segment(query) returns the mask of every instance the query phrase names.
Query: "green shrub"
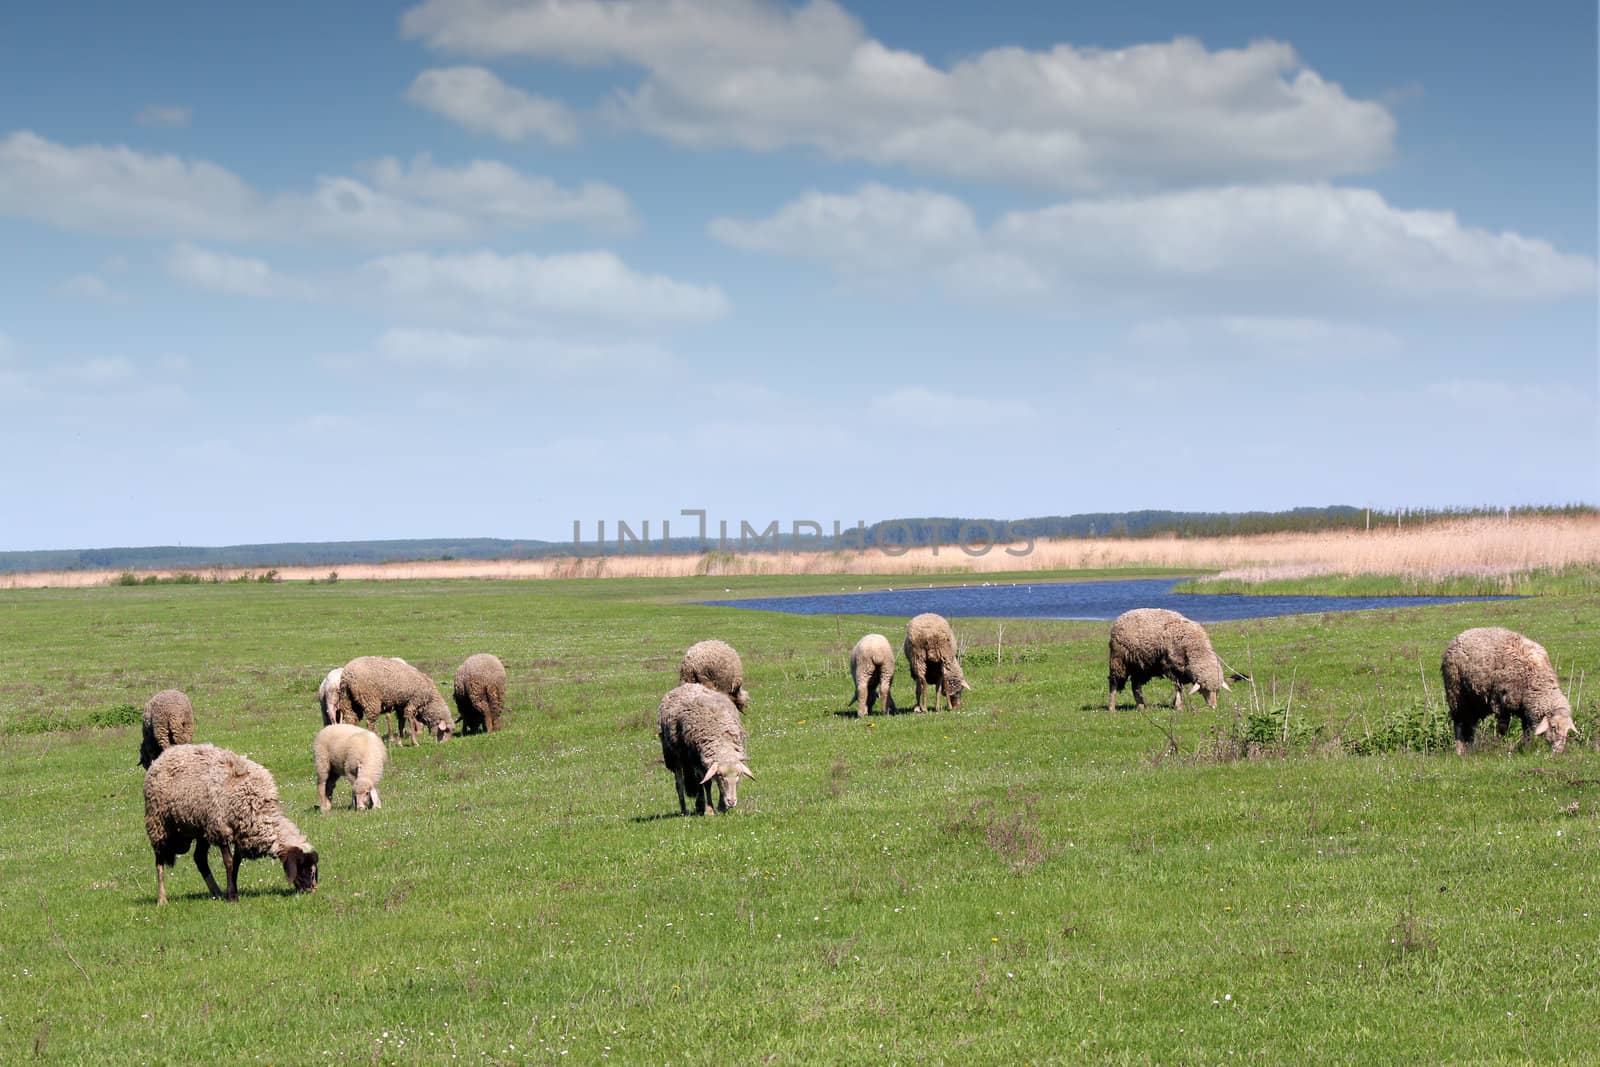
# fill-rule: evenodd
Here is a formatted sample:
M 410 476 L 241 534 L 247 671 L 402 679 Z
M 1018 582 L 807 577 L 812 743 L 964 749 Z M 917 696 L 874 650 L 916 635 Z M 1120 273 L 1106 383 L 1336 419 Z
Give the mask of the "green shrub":
M 142 723 L 143 709 L 133 704 L 120 704 L 112 707 L 91 712 L 84 720 L 83 725 L 94 728 L 106 728 L 132 725 Z

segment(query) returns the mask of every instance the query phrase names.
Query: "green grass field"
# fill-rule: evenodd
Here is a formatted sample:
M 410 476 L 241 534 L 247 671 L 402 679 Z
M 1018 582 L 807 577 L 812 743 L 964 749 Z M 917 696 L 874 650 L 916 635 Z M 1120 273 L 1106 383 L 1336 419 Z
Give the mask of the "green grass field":
M 1495 622 L 1544 642 L 1566 677 L 1600 667 L 1600 597 L 1580 596 L 1212 625 L 1218 651 L 1257 678 L 1198 714 L 1105 709 L 1106 624 L 956 619 L 975 690 L 957 712 L 854 719 L 843 661 L 857 636 L 879 628 L 899 647 L 904 619 L 794 616 L 690 606 L 693 598 L 842 589 L 871 581 L 854 577 L 502 583 L 170 586 L 0 593 L 0 1062 L 512 1063 L 517 1062 L 1592 1062 L 1600 1048 L 1600 754 L 1594 750 L 1596 677 L 1582 699 L 1587 736 L 1557 758 L 1540 742 L 1510 755 L 1491 741 L 1466 760 L 1433 753 L 1343 754 L 1327 737 L 1438 700 L 1438 655 L 1459 629 Z M 174 685 L 194 698 L 198 738 L 243 751 L 275 772 L 288 812 L 322 852 L 320 891 L 293 896 L 270 859 L 244 865 L 239 905 L 210 901 L 188 856 L 167 880 L 172 904 L 157 911 L 152 856 L 143 831 L 137 726 L 65 729 Z M 474 651 L 497 652 L 513 675 L 506 731 L 393 753 L 378 813 L 351 813 L 346 782 L 329 816 L 316 813 L 310 749 L 321 675 L 356 654 L 402 655 L 447 687 L 455 664 Z M 737 813 L 681 819 L 654 733 L 655 708 L 689 642 L 712 635 L 735 643 L 747 664 L 751 768 Z M 1288 705 L 1292 724 L 1324 729 L 1285 758 L 1221 759 L 1215 742 L 1258 704 Z M 902 661 L 895 697 L 912 702 Z

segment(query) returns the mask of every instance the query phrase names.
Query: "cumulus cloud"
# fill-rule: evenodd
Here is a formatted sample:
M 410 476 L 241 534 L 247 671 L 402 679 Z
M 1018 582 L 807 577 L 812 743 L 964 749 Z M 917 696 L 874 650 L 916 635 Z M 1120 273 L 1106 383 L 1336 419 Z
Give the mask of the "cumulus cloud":
M 612 185 L 589 181 L 574 189 L 564 189 L 548 178 L 525 174 L 499 161 L 477 160 L 456 168 L 437 165 L 429 154 L 423 153 L 406 165 L 391 157 L 382 158 L 370 167 L 376 188 L 397 198 L 427 204 L 437 209 L 505 227 L 528 228 L 557 223 L 578 223 L 607 232 L 629 232 L 637 224 L 626 194 Z
M 56 287 L 55 292 L 62 296 L 114 305 L 123 305 L 129 303 L 130 298 L 127 293 L 112 286 L 99 276 L 85 273 L 72 276 Z
M 704 323 L 723 317 L 729 311 L 729 300 L 719 288 L 636 271 L 610 251 L 594 251 L 548 255 L 508 254 L 482 250 L 448 256 L 411 252 L 374 258 L 362 268 L 364 274 L 389 300 L 434 311 L 466 316 L 489 315 L 500 321 L 560 318 L 615 324 L 649 324 L 664 325 Z
M 166 265 L 170 276 L 194 286 L 232 295 L 260 298 L 284 298 L 305 299 L 313 295 L 312 287 L 303 281 L 280 274 L 263 260 L 209 250 L 185 243 L 173 247 L 167 258 Z
M 1325 362 L 1401 355 L 1405 346 L 1393 331 L 1380 327 L 1306 317 L 1224 316 L 1153 320 L 1136 325 L 1128 334 L 1128 343 L 1134 352 L 1187 357 L 1204 357 L 1222 353 L 1296 362 Z
M 0 140 L 0 216 L 28 218 L 82 234 L 212 240 L 259 240 L 393 245 L 463 240 L 506 229 L 569 221 L 615 230 L 633 224 L 626 197 L 613 187 L 592 183 L 572 191 L 493 161 L 476 161 L 460 167 L 439 166 L 424 154 L 407 164 L 388 157 L 372 164 L 370 180 L 347 176 L 321 176 L 308 191 L 267 195 L 217 163 L 141 152 L 126 146 L 63 145 L 22 130 Z
M 874 413 L 894 421 L 926 426 L 1015 426 L 1032 420 L 1035 414 L 1031 406 L 1022 401 L 989 399 L 967 393 L 936 390 L 920 386 L 898 387 L 873 399 L 870 405 Z
M 625 63 L 644 71 L 639 85 L 615 95 L 609 110 L 619 120 L 680 144 L 730 144 L 758 150 L 805 145 L 832 156 L 958 177 L 1065 190 L 1097 190 L 1129 183 L 1154 186 L 1235 181 L 1315 179 L 1371 171 L 1391 158 L 1396 123 L 1383 103 L 1355 99 L 1305 65 L 1288 44 L 1268 40 L 1214 52 L 1189 37 L 1119 49 L 1078 48 L 1065 43 L 1046 50 L 995 48 L 945 66 L 871 38 L 858 20 L 832 0 L 813 0 L 795 8 L 766 0 L 544 0 L 513 4 L 497 0 L 427 0 L 403 16 L 402 32 L 442 52 L 480 57 L 527 56 L 579 64 Z
M 427 328 L 396 328 L 385 331 L 375 342 L 375 353 L 387 362 L 405 366 L 463 371 L 478 370 L 528 370 L 566 377 L 602 373 L 648 373 L 662 371 L 675 363 L 664 350 L 648 344 L 603 345 L 580 343 L 542 336 L 473 333 Z
M 1544 301 L 1594 293 L 1596 273 L 1592 258 L 1561 252 L 1545 241 L 1463 225 L 1453 213 L 1397 209 L 1372 190 L 1314 184 L 1211 188 L 1141 196 L 1077 199 L 1037 210 L 1008 213 L 982 228 L 951 197 L 923 190 L 895 191 L 870 184 L 845 197 L 808 193 L 762 221 L 714 220 L 709 232 L 734 246 L 822 261 L 842 272 L 914 272 L 966 293 L 1032 295 L 1076 306 L 1102 306 L 1104 302 L 1200 308 L 1216 313 L 1312 318 L 1356 309 Z
M 568 109 L 560 102 L 536 96 L 506 84 L 491 72 L 481 67 L 460 66 L 425 70 L 413 81 L 407 97 L 419 106 L 450 119 L 472 130 L 512 142 L 538 137 L 561 145 L 576 140 L 576 122 Z
M 187 128 L 192 122 L 192 109 L 186 106 L 173 106 L 151 105 L 142 109 L 136 116 L 136 121 L 142 126 L 162 128 Z
M 734 247 L 811 259 L 850 272 L 914 269 L 934 260 L 967 255 L 977 250 L 982 239 L 975 216 L 967 204 L 950 196 L 926 190 L 900 190 L 869 183 L 848 196 L 809 192 L 786 205 L 769 218 L 752 221 L 725 218 L 713 220 L 709 228 L 714 237 Z

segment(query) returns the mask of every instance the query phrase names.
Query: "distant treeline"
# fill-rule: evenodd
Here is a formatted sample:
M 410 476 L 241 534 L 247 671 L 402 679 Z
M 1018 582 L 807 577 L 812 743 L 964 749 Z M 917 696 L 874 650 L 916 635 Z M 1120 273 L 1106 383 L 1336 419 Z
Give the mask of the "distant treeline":
M 0 573 L 91 570 L 148 571 L 320 566 L 435 560 L 532 559 L 553 556 L 586 556 L 654 552 L 831 551 L 955 544 L 1013 544 L 1027 540 L 1175 536 L 1188 538 L 1405 526 L 1472 517 L 1597 515 L 1591 504 L 1503 508 L 1371 509 L 1347 506 L 1306 507 L 1274 512 L 1190 512 L 1159 510 L 1038 517 L 1017 520 L 941 517 L 902 518 L 834 529 L 783 527 L 774 521 L 757 528 L 733 522 L 724 536 L 718 526 L 708 529 L 707 538 L 673 536 L 669 542 L 644 538 L 642 523 L 625 527 L 632 536 L 618 537 L 620 523 L 608 524 L 603 540 L 593 526 L 582 543 L 530 539 L 460 538 L 265 544 L 212 547 L 165 546 L 0 552 Z

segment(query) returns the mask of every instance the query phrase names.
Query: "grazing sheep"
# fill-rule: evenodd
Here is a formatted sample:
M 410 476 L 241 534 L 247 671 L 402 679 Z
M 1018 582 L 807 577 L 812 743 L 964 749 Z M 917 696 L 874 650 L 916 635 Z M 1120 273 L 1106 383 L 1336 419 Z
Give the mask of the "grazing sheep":
M 384 732 L 387 741 L 398 735 L 416 745 L 421 730 L 425 725 L 440 743 L 448 739 L 454 728 L 447 705 L 431 678 L 403 661 L 380 656 L 364 656 L 352 660 L 341 669 L 339 698 L 356 722 L 371 728 L 386 714 L 395 716 L 395 733 Z
M 1564 751 L 1568 734 L 1574 730 L 1571 706 L 1560 688 L 1558 676 L 1543 646 L 1507 628 L 1470 628 L 1453 639 L 1443 654 L 1441 669 L 1446 700 L 1453 724 L 1457 755 L 1465 755 L 1480 719 L 1493 713 L 1498 737 L 1505 737 L 1513 713 L 1521 719 L 1524 740 L 1531 729 L 1533 735 L 1546 737 L 1555 753 Z
M 283 816 L 276 785 L 269 771 L 245 757 L 216 746 L 183 744 L 170 748 L 153 762 L 146 774 L 144 789 L 146 830 L 157 862 L 158 906 L 166 903 L 164 871 L 194 843 L 194 860 L 213 897 L 224 896 L 208 866 L 209 846 L 218 845 L 227 878 L 226 901 L 238 901 L 237 870 L 244 859 L 272 856 L 281 861 L 286 878 L 294 889 L 307 893 L 317 887 L 318 854 L 295 825 Z
M 342 722 L 352 724 L 358 722 L 355 714 L 340 698 L 341 668 L 334 668 L 328 672 L 318 689 L 318 699 L 324 725 Z M 395 662 L 403 664 L 407 661 L 397 657 L 390 657 Z
M 1137 707 L 1144 708 L 1142 685 L 1156 676 L 1168 679 L 1175 685 L 1175 708 L 1182 710 L 1182 690 L 1186 685 L 1191 693 L 1202 692 L 1209 707 L 1216 708 L 1218 691 L 1232 691 L 1224 678 L 1224 668 L 1203 626 L 1174 611 L 1155 608 L 1141 608 L 1125 612 L 1112 623 L 1109 644 L 1109 709 L 1115 712 L 1117 697 L 1125 684 L 1130 682 Z
M 501 661 L 495 655 L 480 653 L 468 657 L 457 670 L 454 677 L 453 695 L 463 734 L 497 731 L 504 711 L 507 686 L 507 673 Z
M 324 725 L 330 725 L 344 721 L 342 707 L 339 697 L 342 669 L 334 668 L 328 672 L 318 689 L 318 698 Z
M 336 723 L 324 727 L 316 736 L 313 749 L 317 778 L 317 796 L 320 809 L 325 813 L 331 809 L 331 793 L 342 775 L 352 781 L 354 810 L 382 807 L 377 787 L 383 773 L 387 757 L 386 747 L 382 739 L 371 731 L 355 725 Z
M 680 683 L 698 683 L 729 696 L 741 714 L 747 709 L 749 696 L 744 687 L 744 674 L 740 657 L 731 646 L 721 640 L 707 640 L 696 643 L 687 650 L 680 665 Z
M 904 642 L 904 650 L 915 684 L 916 695 L 914 712 L 925 712 L 925 692 L 929 685 L 935 686 L 935 710 L 939 710 L 940 696 L 945 697 L 951 710 L 958 708 L 962 693 L 973 688 L 966 680 L 959 661 L 955 638 L 947 620 L 935 613 L 922 613 L 910 620 Z
M 694 794 L 696 815 L 707 813 L 710 783 L 715 779 L 719 790 L 718 811 L 736 807 L 738 777 L 756 778 L 745 763 L 744 734 L 736 706 L 727 695 L 698 683 L 685 683 L 669 691 L 659 705 L 659 734 L 665 766 L 674 774 L 681 813 L 687 814 L 686 795 Z
M 167 749 L 173 746 L 192 742 L 194 734 L 194 716 L 192 704 L 183 691 L 168 689 L 157 693 L 146 703 L 142 717 L 142 736 L 139 761 L 141 767 L 146 768 Z
M 891 685 L 895 669 L 895 656 L 889 640 L 883 634 L 869 633 L 857 642 L 850 655 L 850 670 L 855 689 L 855 699 L 858 717 L 865 717 L 876 700 L 884 713 L 892 713 L 894 709 L 891 692 Z

